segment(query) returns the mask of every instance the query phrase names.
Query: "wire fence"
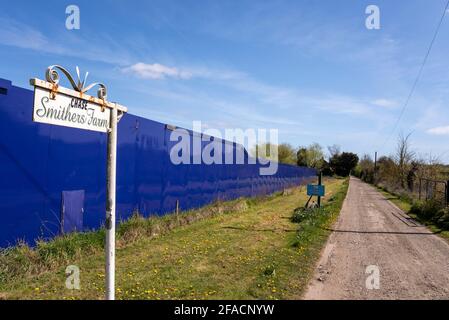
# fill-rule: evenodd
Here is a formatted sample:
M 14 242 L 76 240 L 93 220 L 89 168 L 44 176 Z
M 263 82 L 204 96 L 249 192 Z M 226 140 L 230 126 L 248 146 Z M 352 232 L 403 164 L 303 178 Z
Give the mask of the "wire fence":
M 417 183 L 417 189 L 415 192 L 417 195 L 419 200 L 427 200 L 425 201 L 431 200 L 436 201 L 443 206 L 449 206 L 449 192 L 448 188 L 449 184 L 449 181 L 445 181 L 429 179 L 425 178 L 420 178 Z

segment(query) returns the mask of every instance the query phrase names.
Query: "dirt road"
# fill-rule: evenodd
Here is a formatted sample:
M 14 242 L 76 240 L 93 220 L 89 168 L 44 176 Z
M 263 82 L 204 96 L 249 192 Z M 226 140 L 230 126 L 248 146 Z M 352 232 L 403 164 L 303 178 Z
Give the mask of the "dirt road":
M 306 299 L 449 299 L 449 244 L 427 229 L 412 220 L 374 188 L 352 177 L 349 190 L 339 219 L 335 226 L 324 251 L 314 276 L 305 295 Z M 376 280 L 376 272 L 379 271 L 378 284 Z

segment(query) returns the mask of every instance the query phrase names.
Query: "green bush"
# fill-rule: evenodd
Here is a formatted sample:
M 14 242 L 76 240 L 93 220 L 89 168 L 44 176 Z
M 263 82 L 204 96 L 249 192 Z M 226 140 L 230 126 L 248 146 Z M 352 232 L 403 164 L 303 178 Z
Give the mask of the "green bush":
M 414 202 L 410 210 L 411 213 L 416 214 L 419 218 L 430 221 L 434 221 L 438 219 L 438 214 L 442 208 L 441 209 L 441 204 L 434 200 L 429 200 L 427 201 L 418 201 Z
M 396 187 L 396 188 L 379 183 L 377 187 L 382 190 L 395 196 L 401 200 L 408 203 L 412 203 L 409 213 L 415 214 L 422 223 L 429 224 L 429 223 L 434 224 L 438 227 L 445 230 L 449 230 L 449 208 L 447 208 L 439 201 L 431 199 L 426 201 L 422 200 L 420 201 L 414 200 L 411 193 L 401 188 Z
M 321 208 L 299 208 L 295 210 L 291 219 L 293 223 L 300 223 L 308 219 L 310 219 L 314 217 L 323 213 L 325 211 Z
M 447 207 L 443 209 L 440 209 L 437 214 L 436 222 L 437 226 L 446 230 L 449 230 L 449 208 Z

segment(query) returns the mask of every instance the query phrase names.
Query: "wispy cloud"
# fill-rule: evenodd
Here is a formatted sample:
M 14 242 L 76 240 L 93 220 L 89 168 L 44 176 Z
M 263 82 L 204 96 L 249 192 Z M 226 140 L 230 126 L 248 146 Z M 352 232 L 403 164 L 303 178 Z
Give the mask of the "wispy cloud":
M 225 113 L 229 115 L 230 123 L 238 119 L 247 124 L 283 126 L 289 126 L 299 128 L 300 124 L 314 118 L 313 114 L 319 113 L 321 118 L 325 115 L 335 115 L 340 121 L 367 119 L 373 124 L 377 124 L 379 129 L 392 121 L 391 111 L 397 104 L 394 100 L 378 97 L 360 97 L 353 95 L 347 95 L 332 91 L 312 91 L 302 88 L 283 86 L 266 82 L 239 70 L 219 68 L 210 65 L 202 66 L 166 66 L 160 63 L 155 62 L 151 64 L 140 63 L 121 69 L 131 75 L 149 80 L 158 79 L 207 79 L 203 86 L 199 87 L 191 81 L 173 82 L 162 84 L 158 82 L 142 82 L 141 92 L 159 98 L 161 102 L 189 108 L 203 108 L 220 110 L 220 114 Z M 171 111 L 167 109 L 167 116 L 170 117 Z M 291 117 L 279 116 L 290 113 Z
M 175 79 L 189 79 L 196 78 L 220 81 L 224 81 L 242 79 L 247 76 L 245 74 L 234 70 L 215 68 L 200 66 L 179 67 L 177 66 L 168 66 L 164 64 L 156 62 L 152 63 L 147 63 L 140 62 L 121 68 L 121 72 L 140 78 L 153 80 L 170 78 Z
M 0 44 L 22 48 L 26 49 L 30 49 L 42 51 L 48 50 L 49 46 L 49 42 L 46 36 L 39 31 L 31 27 L 11 19 L 1 18 L 0 16 L 0 25 L 2 26 L 0 29 Z
M 173 67 L 169 67 L 158 63 L 150 64 L 146 64 L 141 62 L 135 64 L 128 67 L 122 68 L 122 72 L 136 76 L 145 79 L 163 79 L 167 78 L 188 79 L 192 77 L 191 73 Z
M 269 84 L 255 79 L 248 75 L 236 72 L 233 74 L 241 74 L 227 81 L 222 81 L 221 84 L 245 94 L 247 96 L 252 96 L 262 105 L 276 109 L 291 110 L 304 113 L 305 110 L 311 109 L 319 111 L 325 111 L 334 114 L 350 115 L 360 117 L 375 117 L 382 116 L 378 109 L 373 107 L 377 104 L 386 107 L 392 107 L 396 106 L 396 102 L 385 99 L 376 99 L 370 100 L 348 95 L 344 95 L 333 92 L 322 92 L 318 94 L 308 91 L 304 89 L 287 87 Z
M 123 47 L 111 38 L 107 36 L 95 35 L 88 40 L 71 32 L 62 32 L 50 36 L 31 26 L 13 19 L 0 17 L 0 45 L 9 46 L 24 49 L 29 49 L 48 54 L 80 58 L 92 61 L 124 65 L 129 64 L 130 59 L 130 55 L 128 51 L 123 49 Z M 101 43 L 101 46 L 96 46 L 92 43 Z M 83 50 L 75 50 L 72 48 L 83 48 Z
M 438 127 L 432 128 L 427 130 L 427 133 L 433 135 L 449 135 L 449 126 L 440 126 L 442 127 Z
M 383 99 L 366 99 L 329 92 L 316 93 L 304 90 L 270 84 L 256 79 L 247 74 L 234 70 L 221 70 L 201 68 L 204 72 L 200 73 L 191 72 L 192 77 L 204 77 L 208 79 L 207 86 L 200 88 L 188 82 L 179 82 L 163 83 L 151 81 L 140 83 L 138 87 L 134 86 L 132 90 L 138 90 L 140 94 L 146 94 L 149 100 L 156 98 L 166 105 L 181 110 L 191 110 L 193 111 L 184 115 L 186 119 L 200 119 L 215 123 L 219 120 L 229 127 L 273 127 L 282 128 L 282 131 L 311 132 L 309 124 L 324 115 L 332 114 L 340 120 L 345 121 L 352 119 L 357 123 L 357 119 L 364 118 L 382 125 L 388 123 L 390 116 L 389 111 L 380 109 L 371 102 Z M 171 108 L 164 108 L 166 115 L 162 111 L 157 118 L 161 120 L 169 119 L 173 111 Z M 207 110 L 206 117 L 204 112 L 196 113 L 193 110 Z M 195 68 L 187 68 L 184 70 L 192 70 Z M 185 123 L 176 123 L 181 125 Z M 337 122 L 337 118 L 333 119 Z
M 381 99 L 383 98 L 372 101 L 372 103 L 373 105 L 387 108 L 394 108 L 398 106 L 397 102 L 392 100 L 386 99 Z

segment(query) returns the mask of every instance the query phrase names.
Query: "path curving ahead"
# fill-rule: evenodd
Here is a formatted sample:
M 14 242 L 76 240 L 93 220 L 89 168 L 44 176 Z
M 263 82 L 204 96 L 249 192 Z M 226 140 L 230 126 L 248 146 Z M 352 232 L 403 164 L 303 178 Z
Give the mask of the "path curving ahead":
M 304 298 L 308 300 L 337 299 L 449 299 L 449 244 L 445 241 L 411 219 L 373 187 L 355 178 L 351 178 L 347 197 L 345 201 L 338 221 L 334 227 Z M 373 289 L 377 283 L 373 278 L 376 273 L 376 266 L 379 273 L 379 289 Z M 370 268 L 366 274 L 368 266 L 375 266 Z

